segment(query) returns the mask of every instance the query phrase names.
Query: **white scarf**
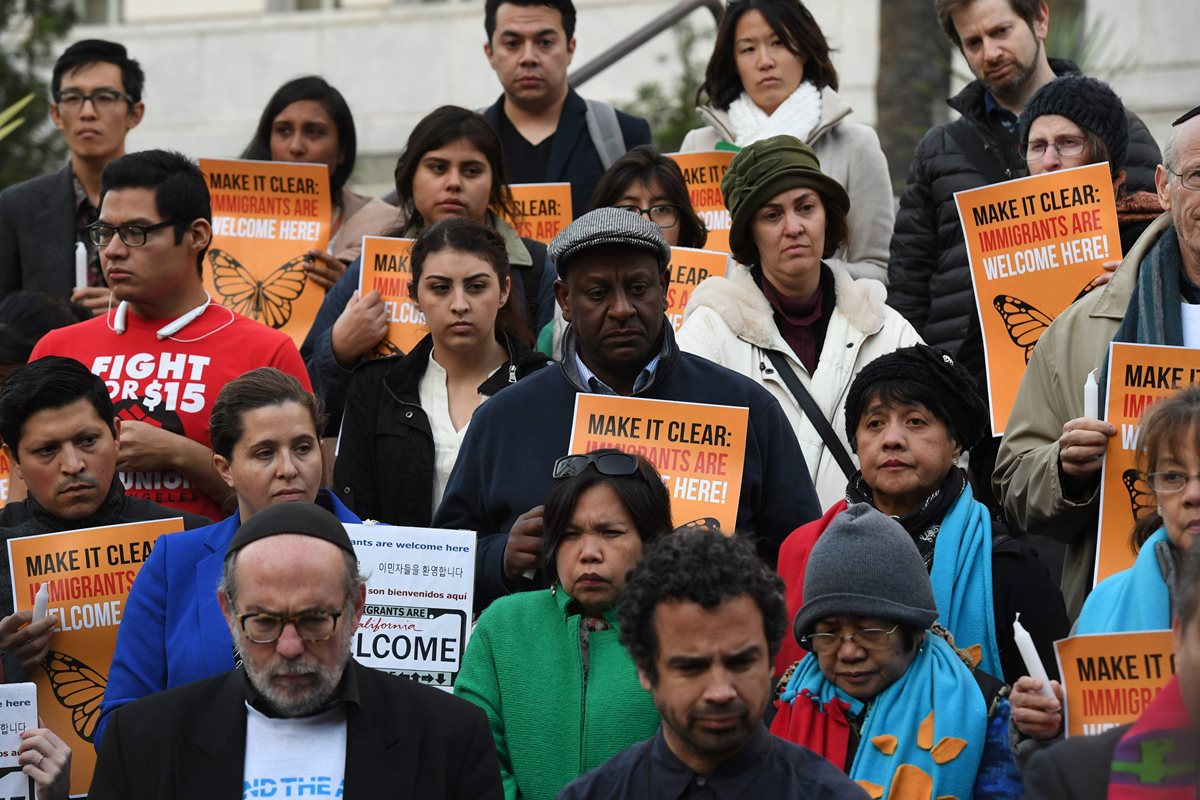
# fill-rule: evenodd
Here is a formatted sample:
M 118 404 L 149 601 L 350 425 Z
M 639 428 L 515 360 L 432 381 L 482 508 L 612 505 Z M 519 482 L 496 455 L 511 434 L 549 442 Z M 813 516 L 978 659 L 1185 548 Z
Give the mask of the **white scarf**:
M 728 114 L 735 138 L 734 144 L 744 147 L 756 141 L 778 135 L 791 135 L 807 143 L 809 137 L 820 121 L 822 107 L 820 90 L 808 80 L 801 82 L 797 89 L 769 116 L 756 105 L 745 91 L 729 105 Z

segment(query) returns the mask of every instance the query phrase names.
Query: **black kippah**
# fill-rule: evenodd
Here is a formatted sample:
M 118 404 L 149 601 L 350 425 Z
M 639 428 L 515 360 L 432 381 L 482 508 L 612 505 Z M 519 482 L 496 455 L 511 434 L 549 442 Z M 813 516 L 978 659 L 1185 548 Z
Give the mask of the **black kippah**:
M 1171 123 L 1173 128 L 1180 125 L 1196 116 L 1200 115 L 1200 104 L 1185 113 Z
M 850 387 L 845 404 L 845 419 L 847 439 L 855 450 L 856 432 L 865 404 L 874 392 L 892 385 L 903 385 L 904 396 L 924 405 L 948 426 L 957 444 L 965 451 L 974 446 L 984 433 L 987 422 L 987 409 L 978 393 L 977 385 L 971 374 L 940 348 L 919 344 L 897 350 L 872 361 L 859 372 Z
M 353 545 L 343 525 L 332 513 L 313 503 L 297 502 L 283 502 L 266 507 L 241 524 L 229 545 L 227 555 L 234 552 L 252 542 L 275 535 L 288 534 L 309 536 L 327 541 L 354 555 Z

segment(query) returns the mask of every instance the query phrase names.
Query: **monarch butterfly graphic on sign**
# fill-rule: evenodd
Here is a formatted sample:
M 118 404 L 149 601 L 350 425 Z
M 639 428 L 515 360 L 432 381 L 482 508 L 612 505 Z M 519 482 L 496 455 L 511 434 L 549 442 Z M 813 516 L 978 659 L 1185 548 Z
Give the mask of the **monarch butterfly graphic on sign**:
M 1001 294 L 993 298 L 993 304 L 1004 324 L 1009 337 L 1015 345 L 1023 349 L 1025 362 L 1028 363 L 1036 343 L 1055 318 L 1041 311 L 1032 305 L 1011 295 Z M 1076 296 L 1072 301 L 1072 304 L 1087 294 L 1095 287 L 1090 281 Z
M 1148 484 L 1137 469 L 1130 468 L 1122 471 L 1122 481 L 1129 495 L 1131 511 L 1134 519 L 1138 520 L 1155 511 L 1156 505 L 1152 492 Z
M 212 267 L 214 288 L 219 295 L 221 304 L 240 314 L 251 318 L 277 329 L 282 328 L 292 317 L 292 302 L 300 297 L 306 285 L 308 274 L 304 267 L 305 255 L 292 258 L 269 274 L 266 278 L 259 280 L 233 256 L 226 251 L 214 248 L 208 252 L 208 259 Z
M 80 737 L 89 743 L 94 741 L 95 727 L 100 715 L 100 707 L 108 679 L 75 657 L 51 649 L 48 653 L 43 665 L 56 698 L 60 704 L 71 712 L 73 728 Z

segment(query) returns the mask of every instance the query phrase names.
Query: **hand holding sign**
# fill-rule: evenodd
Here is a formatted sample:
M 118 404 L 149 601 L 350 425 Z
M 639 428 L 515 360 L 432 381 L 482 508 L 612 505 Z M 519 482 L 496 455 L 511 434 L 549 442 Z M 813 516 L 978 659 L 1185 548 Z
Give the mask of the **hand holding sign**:
M 378 291 L 370 291 L 363 295 L 356 289 L 342 313 L 331 328 L 331 349 L 337 361 L 346 368 L 352 366 L 361 358 L 369 354 L 384 337 L 388 330 L 384 303 Z
M 540 566 L 542 560 L 544 524 L 543 520 L 544 506 L 538 506 L 519 516 L 510 530 L 504 553 L 504 573 L 511 580 L 521 577 L 532 578 L 532 572 Z

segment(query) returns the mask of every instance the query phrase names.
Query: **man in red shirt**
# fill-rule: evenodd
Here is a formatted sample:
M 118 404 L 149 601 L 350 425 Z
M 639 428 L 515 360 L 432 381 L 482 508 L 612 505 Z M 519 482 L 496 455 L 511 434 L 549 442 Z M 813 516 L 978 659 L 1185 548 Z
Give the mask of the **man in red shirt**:
M 92 320 L 50 332 L 36 345 L 30 360 L 51 354 L 75 358 L 104 379 L 121 422 L 118 466 L 128 494 L 219 520 L 228 488 L 213 467 L 208 428 L 210 406 L 224 384 L 252 368 L 270 365 L 295 376 L 307 389 L 311 384 L 295 346 L 286 334 L 239 315 L 213 302 L 202 285 L 203 258 L 212 238 L 209 190 L 197 165 L 180 154 L 155 150 L 129 154 L 109 164 L 102 173 L 101 216 L 87 231 L 100 249 L 104 276 L 118 305 Z

